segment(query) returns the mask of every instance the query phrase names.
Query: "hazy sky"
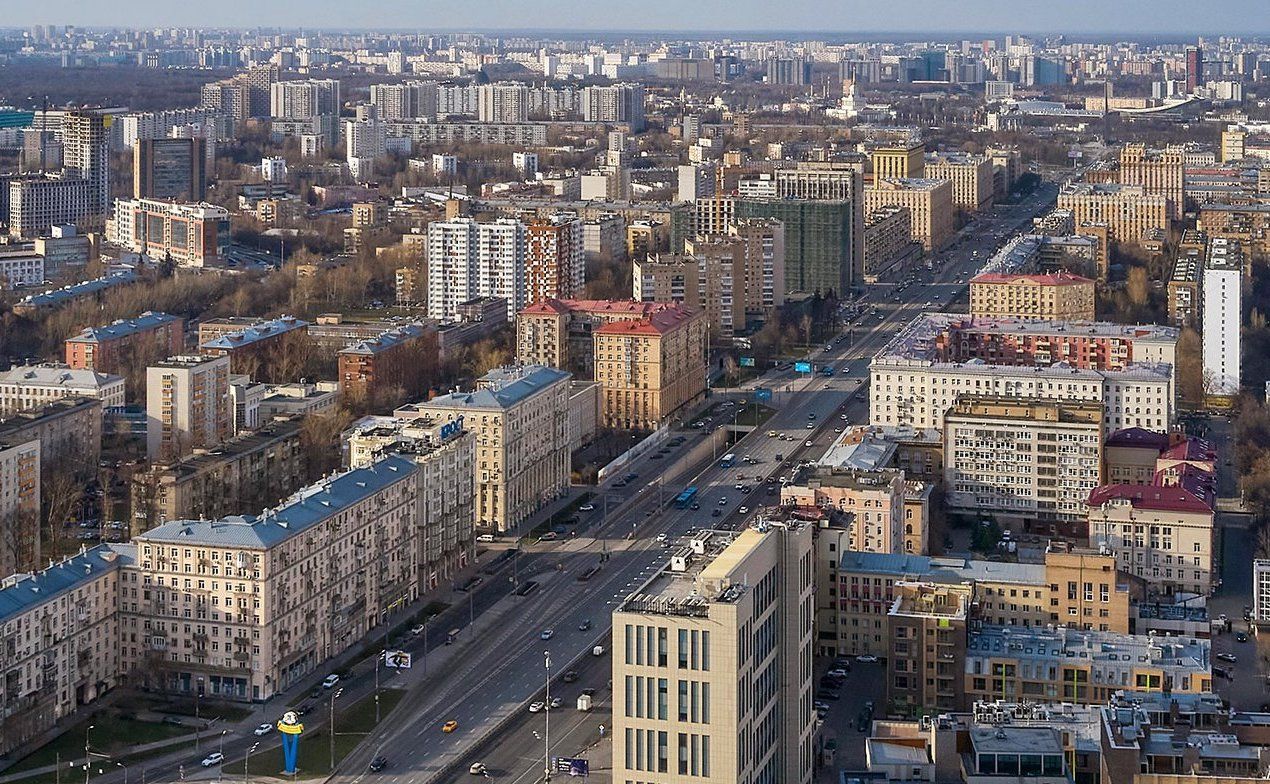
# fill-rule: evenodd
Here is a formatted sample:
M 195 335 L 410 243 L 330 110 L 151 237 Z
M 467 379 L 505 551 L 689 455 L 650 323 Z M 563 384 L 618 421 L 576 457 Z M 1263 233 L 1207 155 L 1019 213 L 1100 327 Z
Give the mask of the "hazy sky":
M 684 0 L 368 0 L 212 0 L 208 2 L 175 2 L 171 0 L 45 0 L 12 3 L 0 25 L 69 24 L 96 26 L 277 26 L 317 28 L 479 29 L 638 30 L 790 30 L 835 33 L 890 31 L 954 32 L 987 31 L 1067 32 L 1072 33 L 1112 31 L 1127 35 L 1223 33 L 1247 35 L 1270 30 L 1270 4 L 1265 0 L 1008 0 Z

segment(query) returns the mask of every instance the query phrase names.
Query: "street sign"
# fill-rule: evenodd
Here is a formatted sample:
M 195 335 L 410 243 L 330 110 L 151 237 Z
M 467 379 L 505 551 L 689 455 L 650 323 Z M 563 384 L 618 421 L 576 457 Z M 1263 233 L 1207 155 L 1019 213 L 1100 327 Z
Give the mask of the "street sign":
M 795 362 L 794 368 L 797 373 L 810 373 L 812 369 L 811 363 L 806 361 Z
M 411 669 L 412 665 L 412 654 L 401 650 L 391 650 L 385 652 L 384 657 L 385 666 L 390 668 Z
M 743 357 L 745 356 L 739 358 L 739 367 L 755 367 L 755 357 Z
M 589 776 L 589 764 L 588 760 L 581 758 L 558 757 L 554 759 L 556 772 L 565 773 L 572 777 L 575 776 Z
M 770 401 L 772 398 L 772 392 L 770 389 L 758 387 L 754 391 L 754 401 Z

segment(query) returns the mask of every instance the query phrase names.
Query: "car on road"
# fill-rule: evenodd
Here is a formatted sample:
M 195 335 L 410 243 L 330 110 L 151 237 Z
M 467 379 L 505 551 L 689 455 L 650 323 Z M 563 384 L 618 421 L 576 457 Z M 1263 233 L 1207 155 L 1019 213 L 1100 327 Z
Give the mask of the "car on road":
M 879 659 L 875 656 L 871 655 L 856 655 L 856 661 L 862 663 L 876 663 Z
M 748 513 L 749 509 L 745 506 L 742 506 L 738 508 L 738 513 L 742 515 L 744 515 Z
M 1224 653 L 1217 653 L 1215 656 L 1217 659 L 1228 662 L 1233 663 L 1237 662 L 1237 658 L 1234 654 Z
M 812 447 L 813 445 L 813 441 L 809 439 L 805 441 L 805 447 Z
M 476 537 L 476 541 L 481 542 L 487 543 L 495 541 L 495 536 L 492 534 L 481 534 Z
M 380 755 L 373 758 L 369 765 L 369 770 L 372 772 L 379 772 L 385 769 L 388 765 L 388 761 L 386 757 Z
M 721 510 L 718 508 L 716 508 L 712 510 L 711 515 L 713 517 L 717 517 L 721 516 Z
M 589 512 L 595 509 L 594 505 L 590 503 L 586 503 L 579 507 L 579 511 Z
M 571 683 L 577 681 L 580 677 L 578 672 L 575 670 L 566 671 L 562 677 L 563 682 L 567 683 Z
M 254 735 L 261 736 L 268 734 L 273 729 L 273 725 L 268 723 L 262 723 L 253 730 Z
M 449 720 L 444 723 L 442 727 L 442 731 L 447 734 L 452 733 L 458 728 L 458 722 L 455 720 Z
M 580 622 L 578 626 L 578 630 L 584 632 L 590 630 L 592 627 L 592 621 L 589 619 L 585 619 Z
M 1235 634 L 1235 639 L 1237 642 L 1244 643 L 1248 641 L 1248 635 L 1244 632 L 1240 631 Z
M 201 762 L 202 767 L 210 767 L 222 764 L 225 758 L 222 752 L 214 752 L 205 757 Z
M 554 630 L 550 628 L 543 630 L 540 634 L 540 639 L 544 640 L 550 640 L 554 635 Z
M 552 698 L 549 704 L 549 709 L 557 709 L 561 707 L 563 703 L 562 697 L 557 696 Z
M 720 498 L 718 502 L 718 506 L 722 507 L 727 505 L 728 501 L 727 497 L 725 496 Z
M 814 429 L 814 423 L 809 421 L 806 425 L 806 429 Z
M 840 692 L 834 689 L 825 688 L 821 688 L 815 692 L 814 697 L 815 699 L 823 701 L 838 701 L 841 697 Z
M 659 533 L 656 537 L 656 541 L 660 543 L 665 543 L 668 538 L 667 534 L 663 532 L 664 533 Z
M 420 624 L 415 626 L 410 629 L 410 634 L 414 636 L 420 636 L 425 632 L 426 628 L 424 625 Z
M 474 762 L 469 768 L 469 774 L 474 775 L 484 775 L 488 772 L 485 764 L 481 762 Z
M 831 708 L 830 704 L 821 700 L 817 700 L 813 702 L 813 707 L 818 710 L 823 710 L 827 711 Z
M 545 702 L 537 701 L 530 704 L 528 708 L 530 713 L 537 713 L 543 711 L 545 708 Z
M 843 679 L 847 678 L 849 674 L 847 670 L 842 668 L 836 668 L 828 671 L 827 675 L 834 678 Z
M 332 673 L 325 678 L 322 683 L 322 687 L 325 689 L 333 688 L 340 680 L 340 675 Z

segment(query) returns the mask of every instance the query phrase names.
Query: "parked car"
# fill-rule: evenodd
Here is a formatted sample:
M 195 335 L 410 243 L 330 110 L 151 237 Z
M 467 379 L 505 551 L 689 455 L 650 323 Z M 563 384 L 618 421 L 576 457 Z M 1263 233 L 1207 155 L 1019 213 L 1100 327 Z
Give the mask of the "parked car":
M 333 688 L 340 680 L 340 675 L 332 673 L 325 678 L 322 683 L 322 687 L 325 689 Z
M 562 677 L 563 682 L 568 683 L 576 682 L 579 678 L 579 673 L 575 670 L 566 671 Z
M 1237 658 L 1234 654 L 1224 653 L 1217 653 L 1215 656 L 1217 659 L 1228 662 L 1233 663 L 1237 662 Z
M 537 713 L 542 711 L 545 709 L 545 705 L 542 701 L 537 701 L 530 704 L 528 709 L 530 713 Z

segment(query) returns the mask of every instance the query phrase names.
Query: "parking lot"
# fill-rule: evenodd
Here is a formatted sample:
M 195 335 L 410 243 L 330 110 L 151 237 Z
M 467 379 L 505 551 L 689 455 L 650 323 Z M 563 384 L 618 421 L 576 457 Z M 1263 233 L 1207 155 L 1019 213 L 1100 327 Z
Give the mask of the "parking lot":
M 839 770 L 863 770 L 865 766 L 865 741 L 871 725 L 867 724 L 861 731 L 860 719 L 867 703 L 874 703 L 873 717 L 881 717 L 884 711 L 885 685 L 885 664 L 881 662 L 864 663 L 853 659 L 850 663 L 851 670 L 838 688 L 839 699 L 826 701 L 829 707 L 820 730 L 827 746 L 835 746 L 832 762 L 822 767 L 817 774 L 817 782 L 837 784 Z M 821 676 L 834 667 L 832 659 L 823 658 L 817 662 L 817 692 L 822 691 L 819 687 Z

